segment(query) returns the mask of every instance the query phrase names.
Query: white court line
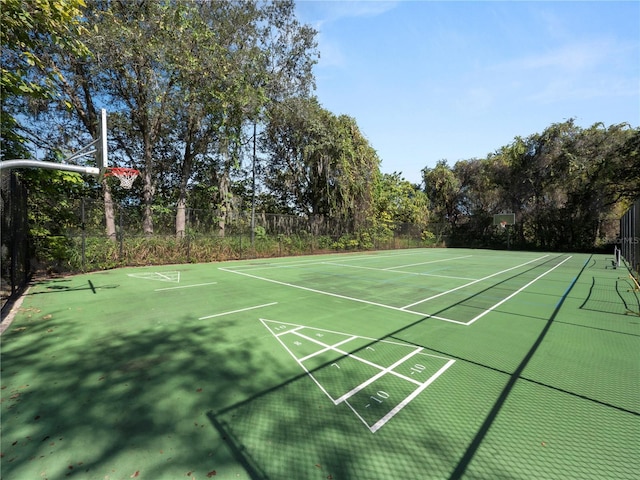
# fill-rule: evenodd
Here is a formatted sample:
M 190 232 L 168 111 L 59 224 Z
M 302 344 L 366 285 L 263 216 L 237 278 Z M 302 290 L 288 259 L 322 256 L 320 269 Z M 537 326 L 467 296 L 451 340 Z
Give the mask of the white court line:
M 370 431 L 374 433 L 383 426 L 394 416 L 411 401 L 432 383 L 452 365 L 456 360 L 450 360 L 421 386 L 415 390 L 402 401 L 386 414 L 383 418 L 376 422 L 373 426 L 369 427 Z M 369 426 L 356 411 L 347 401 L 346 403 L 367 426 Z
M 372 383 L 383 376 L 388 373 L 409 381 L 415 384 L 421 385 L 421 383 L 415 380 L 392 371 L 396 368 L 410 358 L 421 352 L 424 348 L 418 347 L 414 351 L 399 360 L 390 366 L 386 368 L 375 364 L 372 365 L 382 370 L 381 371 L 364 382 L 357 386 L 334 401 L 335 404 L 337 405 L 347 400 L 354 395 L 365 388 Z M 360 361 L 364 360 L 349 354 L 349 357 L 353 357 Z
M 298 330 L 305 328 L 305 327 L 301 325 L 293 329 L 277 333 L 271 332 L 274 336 L 278 337 L 282 335 L 285 335 L 289 333 L 293 333 Z
M 221 313 L 200 317 L 199 320 L 202 320 L 230 314 L 237 313 L 250 310 L 269 306 L 277 304 L 279 302 L 271 302 L 273 303 L 264 304 L 245 308 Z
M 413 347 L 416 349 L 412 353 L 408 354 L 402 359 L 391 366 L 386 368 L 380 365 L 338 348 L 337 345 L 331 346 L 325 343 L 297 332 L 294 333 L 300 337 L 339 353 L 344 357 L 348 357 L 355 360 L 381 370 L 384 373 L 390 373 L 407 381 L 420 385 L 422 383 L 411 378 L 396 372 L 391 372 L 388 370 L 394 368 L 401 363 L 416 354 L 422 351 L 423 347 Z M 345 400 L 341 396 L 339 400 L 334 401 L 335 405 Z M 376 374 L 373 379 L 378 378 L 381 374 Z M 374 380 L 371 380 L 364 383 L 369 384 Z M 367 385 L 363 385 L 359 390 L 363 388 Z
M 292 329 L 276 333 L 271 330 L 272 335 L 277 337 L 303 329 L 309 329 L 325 333 L 330 333 L 340 335 L 349 335 L 350 338 L 358 338 L 375 342 L 382 342 L 386 344 L 396 345 L 409 348 L 421 348 L 419 347 L 415 347 L 405 342 L 386 340 L 381 340 L 377 338 L 362 336 L 356 336 L 339 331 L 324 329 L 302 325 L 294 324 L 261 318 L 259 319 L 267 329 L 271 329 L 266 326 L 265 322 L 282 324 L 297 327 Z M 437 358 L 445 360 L 449 360 L 449 358 L 431 354 L 427 354 L 431 357 Z M 292 354 L 296 359 L 298 358 Z M 314 339 L 315 342 L 318 342 Z
M 546 275 L 573 257 L 569 256 L 561 262 L 543 273 L 522 287 L 512 294 L 497 303 L 474 318 L 467 323 L 467 325 L 471 325 L 477 320 L 493 310 L 519 293 L 534 283 L 538 280 Z
M 171 287 L 156 289 L 153 291 L 163 291 L 168 290 L 179 289 L 197 287 L 217 284 L 219 282 L 209 282 L 211 283 L 206 283 L 190 285 Z
M 446 261 L 462 259 L 471 257 L 473 255 L 467 255 L 465 256 L 448 258 L 436 260 L 425 262 L 411 264 L 398 266 L 394 267 L 390 267 L 382 270 L 391 270 L 408 267 L 428 264 L 442 262 Z
M 143 272 L 139 273 L 127 274 L 128 277 L 149 280 L 155 280 L 165 282 L 180 283 L 180 272 L 168 272 L 164 273 L 156 272 Z M 175 273 L 178 275 L 175 278 L 168 275 L 169 274 L 173 274 Z
M 333 398 L 322 385 L 298 358 L 296 354 L 293 353 L 280 337 L 280 334 L 274 334 L 264 322 L 267 319 L 259 319 L 271 332 L 285 350 L 295 359 L 298 364 L 325 395 L 333 402 Z M 293 331 L 281 332 L 282 335 Z M 300 328 L 304 328 L 301 325 Z
M 319 290 L 266 278 L 254 275 L 244 272 L 236 271 L 219 267 L 219 270 L 225 271 L 231 273 L 242 275 L 252 278 L 294 288 L 343 299 L 375 306 L 420 316 L 437 319 L 439 320 L 462 325 L 466 325 L 466 322 L 459 321 L 442 317 L 432 315 L 421 312 L 417 312 L 405 309 L 406 307 L 401 308 L 356 298 Z
M 177 274 L 177 280 L 172 277 L 170 277 L 160 272 L 155 272 L 156 275 L 162 278 L 164 278 L 168 281 L 176 281 L 178 284 L 180 281 L 180 272 L 176 272 Z
M 479 282 L 507 272 L 521 267 L 547 257 L 548 255 L 544 255 L 544 256 L 537 258 L 516 266 L 510 268 L 505 270 L 500 271 L 485 277 L 472 281 L 468 283 L 441 293 L 432 296 L 410 304 L 401 307 L 401 309 L 409 308 L 436 298 L 453 292 L 469 286 Z
M 321 346 L 325 347 L 313 353 L 299 359 L 298 360 L 299 362 L 303 362 L 309 359 L 326 352 L 330 350 L 334 350 L 341 345 L 349 342 L 353 340 L 359 338 L 356 336 L 352 336 L 335 344 L 331 345 L 321 343 Z M 306 338 L 313 341 L 314 339 L 304 336 L 306 335 L 297 334 L 296 329 L 290 333 L 295 333 L 299 336 Z
M 323 264 L 338 266 L 349 268 L 364 269 L 369 270 L 382 271 L 394 273 L 398 273 L 407 275 L 422 276 L 426 276 L 433 277 L 454 279 L 463 280 L 477 280 L 473 278 L 451 276 L 435 274 L 430 274 L 414 272 L 410 272 L 394 270 L 377 268 L 373 267 L 360 266 L 330 262 L 323 262 Z
M 317 265 L 331 262 L 333 260 L 328 260 L 314 259 L 314 260 L 290 262 L 288 263 L 265 263 L 245 265 L 236 265 L 235 268 L 239 271 L 252 271 L 270 268 L 286 268 L 298 266 L 313 265 Z M 411 255 L 416 255 L 415 251 L 407 253 L 398 253 L 386 255 L 374 255 L 370 254 L 366 255 L 357 255 L 349 256 L 352 254 L 346 254 L 340 255 L 340 260 L 347 259 L 350 261 L 354 260 L 354 261 L 370 259 L 389 258 Z
M 315 259 L 313 260 L 302 261 L 271 263 L 265 263 L 245 265 L 240 265 L 234 266 L 238 270 L 249 271 L 276 268 L 285 268 L 310 265 L 319 265 L 325 263 L 326 260 Z M 349 257 L 349 260 L 356 260 L 376 258 L 385 258 L 393 255 L 382 255 L 378 256 L 366 255 L 359 255 L 357 256 Z
M 282 346 L 296 361 L 309 377 L 319 388 L 335 405 L 344 402 L 373 434 L 441 375 L 453 364 L 456 360 L 429 354 L 422 353 L 423 347 L 414 347 L 413 351 L 386 369 L 378 364 L 372 364 L 383 371 L 373 378 L 353 389 L 348 393 L 335 400 L 302 362 L 313 354 L 299 359 L 282 340 L 280 336 L 291 333 L 311 341 L 322 346 L 330 346 L 311 337 L 298 333 L 298 330 L 309 328 L 317 331 L 347 335 L 342 332 L 303 326 L 281 322 L 285 325 L 297 327 L 277 334 L 264 322 L 275 323 L 277 322 L 260 318 L 261 322 L 274 336 Z M 389 373 L 415 383 L 419 387 L 409 395 L 372 426 L 367 422 L 349 402 L 349 398 L 385 373 Z M 448 361 L 447 363 L 423 383 L 419 382 L 412 378 L 390 371 L 416 354 L 420 354 Z M 370 337 L 351 336 L 334 346 L 350 341 L 355 338 L 360 338 L 375 341 L 381 341 Z M 412 348 L 409 344 L 383 340 L 381 342 Z M 358 357 L 347 354 L 355 360 L 370 364 L 372 363 Z M 335 349 L 339 352 L 346 353 L 339 350 Z

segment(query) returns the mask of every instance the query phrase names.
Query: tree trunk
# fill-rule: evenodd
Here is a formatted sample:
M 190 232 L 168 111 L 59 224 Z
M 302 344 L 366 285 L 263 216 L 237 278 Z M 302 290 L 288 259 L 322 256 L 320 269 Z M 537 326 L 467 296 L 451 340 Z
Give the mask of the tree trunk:
M 150 236 L 154 233 L 152 213 L 152 208 L 153 195 L 151 181 L 151 176 L 148 170 L 145 170 L 143 177 L 144 181 L 143 190 L 143 223 L 142 221 L 143 232 L 146 236 Z
M 143 134 L 144 147 L 144 163 L 146 168 L 142 175 L 143 183 L 143 225 L 143 233 L 147 236 L 152 236 L 154 232 L 152 215 L 153 189 L 152 176 L 151 174 L 153 166 L 151 139 L 151 135 Z
M 116 242 L 116 236 L 115 217 L 113 201 L 111 194 L 110 188 L 105 178 L 102 181 L 102 186 L 104 202 L 105 222 L 107 238 L 112 241 Z
M 176 236 L 179 240 L 185 237 L 186 227 L 186 207 L 187 187 L 188 179 L 191 173 L 192 166 L 194 155 L 192 148 L 192 136 L 193 130 L 189 127 L 188 132 L 183 159 L 181 173 L 179 188 L 179 197 L 177 203 L 177 208 L 175 224 L 176 228 Z
M 176 222 L 176 236 L 178 239 L 182 239 L 185 237 L 186 225 L 186 199 L 182 192 L 181 193 L 177 203 Z
M 229 212 L 229 174 L 225 170 L 219 178 L 219 186 L 220 209 L 220 215 L 218 223 L 219 225 L 219 236 L 224 237 L 225 235 L 226 219 Z

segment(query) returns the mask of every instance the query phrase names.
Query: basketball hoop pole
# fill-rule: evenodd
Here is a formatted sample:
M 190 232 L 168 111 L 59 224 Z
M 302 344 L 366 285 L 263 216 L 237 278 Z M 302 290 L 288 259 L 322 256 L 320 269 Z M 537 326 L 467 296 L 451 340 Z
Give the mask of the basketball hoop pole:
M 16 168 L 27 167 L 38 168 L 69 171 L 84 174 L 99 175 L 100 171 L 98 168 L 94 167 L 83 166 L 67 164 L 63 164 L 51 162 L 26 159 L 16 159 L 14 160 L 9 160 L 0 162 L 0 169 L 10 168 Z M 84 155 L 90 155 L 93 152 L 89 152 Z
M 37 168 L 67 171 L 83 174 L 98 176 L 102 175 L 107 167 L 106 157 L 107 153 L 107 139 L 106 135 L 107 121 L 107 114 L 105 109 L 102 109 L 100 120 L 100 136 L 66 158 L 60 163 L 45 161 L 41 161 L 30 159 L 15 159 L 4 161 L 0 161 L 0 170 L 4 169 L 19 168 Z M 68 162 L 91 155 L 95 155 L 99 157 L 97 160 L 98 167 L 94 167 L 75 165 Z

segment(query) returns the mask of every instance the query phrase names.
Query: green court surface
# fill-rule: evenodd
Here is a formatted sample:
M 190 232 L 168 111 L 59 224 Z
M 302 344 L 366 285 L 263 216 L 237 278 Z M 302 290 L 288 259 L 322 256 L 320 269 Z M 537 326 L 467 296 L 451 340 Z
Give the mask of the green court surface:
M 31 287 L 2 338 L 1 471 L 3 480 L 44 479 L 355 479 L 632 479 L 640 473 L 640 297 L 625 268 L 613 268 L 611 255 L 566 254 L 448 249 L 418 249 L 123 269 L 45 280 Z

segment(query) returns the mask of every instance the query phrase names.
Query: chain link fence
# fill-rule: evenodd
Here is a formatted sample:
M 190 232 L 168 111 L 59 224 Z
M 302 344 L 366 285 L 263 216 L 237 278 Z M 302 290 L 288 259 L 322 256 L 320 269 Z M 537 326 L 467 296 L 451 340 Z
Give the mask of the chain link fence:
M 640 199 L 636 199 L 634 203 L 625 213 L 620 220 L 620 236 L 618 240 L 620 247 L 622 257 L 626 260 L 629 265 L 634 272 L 636 278 L 640 278 Z
M 373 223 L 356 226 L 351 219 L 337 219 L 318 216 L 301 216 L 259 213 L 236 211 L 227 214 L 215 209 L 185 209 L 185 230 L 179 236 L 176 232 L 176 208 L 152 207 L 152 234 L 143 230 L 144 206 L 137 204 L 114 204 L 112 224 L 115 229 L 115 236 L 108 239 L 104 201 L 81 198 L 68 200 L 63 221 L 49 227 L 38 228 L 42 235 L 34 234 L 34 245 L 38 260 L 35 266 L 38 270 L 58 272 L 95 270 L 125 266 L 180 263 L 189 263 L 345 251 L 406 248 L 443 245 L 447 237 L 444 225 L 436 224 L 423 227 L 412 224 L 377 225 Z
M 20 293 L 27 284 L 31 271 L 30 267 L 31 249 L 28 233 L 27 198 L 27 189 L 17 176 L 9 171 L 2 171 L 0 175 L 0 193 L 1 243 L 0 252 L 2 315 L 4 319 L 5 310 Z

